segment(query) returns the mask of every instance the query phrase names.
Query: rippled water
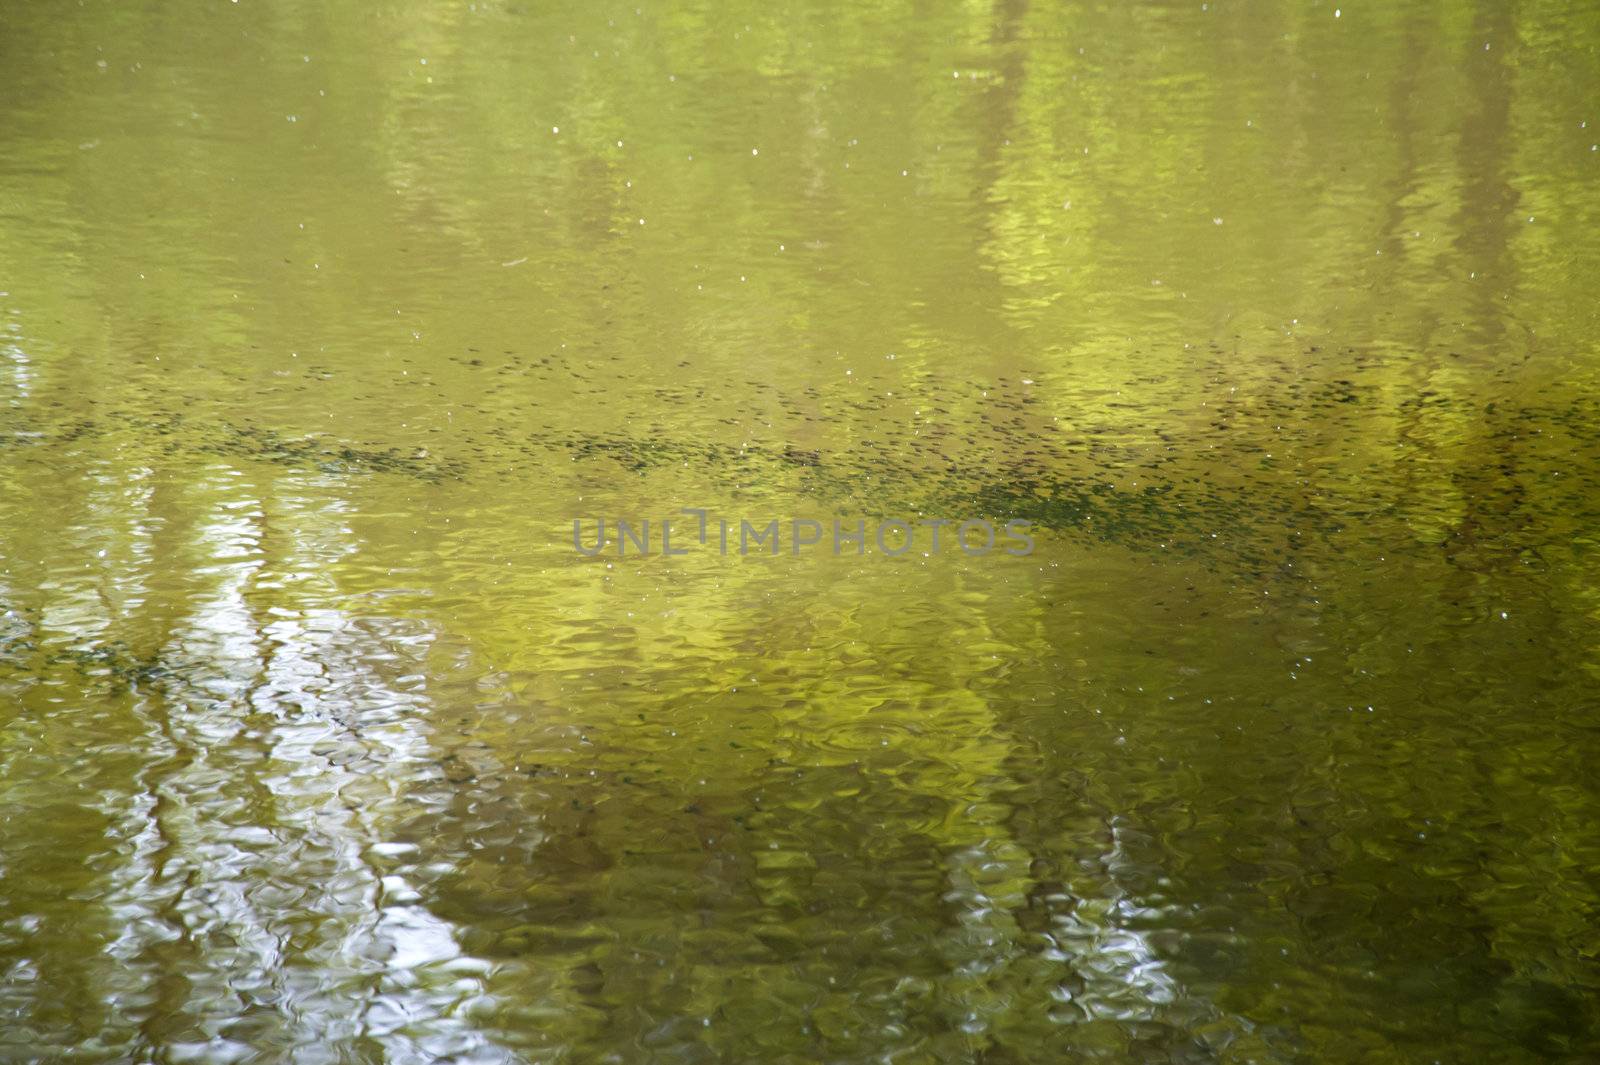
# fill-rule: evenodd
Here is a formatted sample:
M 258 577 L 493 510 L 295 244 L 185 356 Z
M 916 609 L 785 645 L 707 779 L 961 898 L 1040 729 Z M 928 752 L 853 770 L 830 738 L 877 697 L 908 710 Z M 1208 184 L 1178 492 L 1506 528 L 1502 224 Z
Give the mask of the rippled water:
M 1580 5 L 1513 3 L 761 4 L 57 4 L 11 1 L 0 17 L 0 1059 L 164 1062 L 1585 1062 L 1600 1054 L 1600 567 L 1596 553 L 1600 458 L 1600 20 Z M 1033 553 L 878 552 L 579 554 L 571 522 L 662 520 L 686 506 L 748 520 L 1027 519 Z

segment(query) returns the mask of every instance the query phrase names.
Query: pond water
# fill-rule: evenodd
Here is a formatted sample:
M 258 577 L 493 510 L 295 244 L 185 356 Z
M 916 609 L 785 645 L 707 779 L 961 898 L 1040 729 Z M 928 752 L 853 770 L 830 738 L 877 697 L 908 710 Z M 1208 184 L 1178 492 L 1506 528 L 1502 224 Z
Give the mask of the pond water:
M 50 4 L 12 0 L 0 18 L 0 1059 L 144 1062 L 1579 1062 L 1600 1054 L 1600 312 L 1600 18 L 1564 3 L 1077 3 L 731 2 Z M 719 550 L 717 524 L 777 521 L 781 549 Z M 962 520 L 1002 530 L 988 553 L 954 545 Z M 651 523 L 651 551 L 616 549 L 616 522 Z

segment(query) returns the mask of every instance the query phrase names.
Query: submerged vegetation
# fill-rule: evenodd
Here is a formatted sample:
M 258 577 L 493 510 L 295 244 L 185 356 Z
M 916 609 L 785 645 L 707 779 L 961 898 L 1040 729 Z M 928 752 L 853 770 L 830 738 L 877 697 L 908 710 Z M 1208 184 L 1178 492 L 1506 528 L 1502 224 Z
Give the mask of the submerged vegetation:
M 459 481 L 546 486 L 557 493 L 598 461 L 642 477 L 684 471 L 708 492 L 781 484 L 799 505 L 878 518 L 942 513 L 1025 520 L 1055 535 L 1197 557 L 1224 557 L 1255 570 L 1286 564 L 1309 536 L 1360 552 L 1381 541 L 1397 548 L 1413 535 L 1452 556 L 1509 546 L 1508 536 L 1555 521 L 1587 521 L 1600 515 L 1588 468 L 1600 463 L 1600 403 L 1586 394 L 1539 402 L 1452 395 L 1433 390 L 1390 396 L 1360 374 L 1308 388 L 1296 380 L 1242 403 L 1200 403 L 1205 414 L 1179 429 L 1142 425 L 1135 436 L 1111 425 L 1078 424 L 1042 409 L 1035 390 L 974 383 L 958 387 L 929 377 L 919 381 L 914 415 L 885 401 L 818 402 L 809 413 L 790 398 L 768 396 L 800 437 L 814 442 L 817 421 L 862 425 L 872 434 L 836 450 L 788 443 L 770 427 L 738 443 L 564 430 L 551 424 L 515 430 L 494 417 L 476 430 L 458 426 L 426 447 L 375 447 L 316 433 L 291 437 L 270 428 L 117 410 L 47 429 L 12 423 L 0 446 L 38 449 L 37 460 L 53 464 L 96 437 L 170 463 L 206 459 L 269 463 L 307 474 L 394 475 L 434 485 Z M 1430 495 L 1346 463 L 1339 450 L 1355 441 L 1361 425 L 1387 421 L 1406 434 L 1415 451 L 1389 461 L 1435 465 L 1447 472 L 1446 491 Z M 1566 452 L 1569 469 L 1522 469 L 1518 451 Z M 575 371 L 547 358 L 539 363 L 546 377 Z M 1471 435 L 1437 437 L 1436 430 L 1471 424 Z M 1317 470 L 1316 478 L 1283 476 L 1284 467 Z M 654 409 L 668 418 L 680 399 L 668 397 Z

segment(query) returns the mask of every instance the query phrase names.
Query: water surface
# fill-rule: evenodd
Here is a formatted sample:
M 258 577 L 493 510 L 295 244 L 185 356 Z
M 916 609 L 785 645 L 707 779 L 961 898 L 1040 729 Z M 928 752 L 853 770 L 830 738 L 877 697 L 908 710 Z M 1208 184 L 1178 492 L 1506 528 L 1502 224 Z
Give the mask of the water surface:
M 0 19 L 0 1059 L 148 1062 L 1581 1062 L 1600 1054 L 1600 564 L 1595 553 L 1600 471 L 1600 19 L 1564 3 L 706 3 L 12 3 Z M 685 506 L 750 519 L 1019 518 L 1035 523 L 1033 553 L 579 554 L 572 519 L 659 520 Z

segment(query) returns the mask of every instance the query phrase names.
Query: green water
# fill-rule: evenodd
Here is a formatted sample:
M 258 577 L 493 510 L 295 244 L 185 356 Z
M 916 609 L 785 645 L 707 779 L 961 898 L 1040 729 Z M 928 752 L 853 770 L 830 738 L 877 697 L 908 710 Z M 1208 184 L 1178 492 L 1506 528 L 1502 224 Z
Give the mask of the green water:
M 0 26 L 0 1061 L 156 1062 L 1594 1062 L 1600 1054 L 1600 149 L 1600 16 L 1563 2 L 801 3 L 48 3 L 8 0 Z M 1030 520 L 1032 553 L 783 551 L 580 554 L 571 522 L 660 520 L 688 507 L 748 521 Z

